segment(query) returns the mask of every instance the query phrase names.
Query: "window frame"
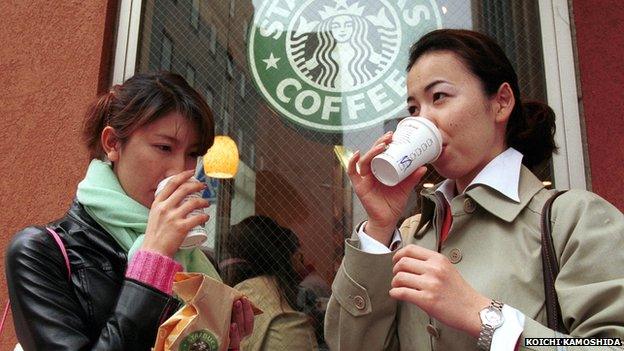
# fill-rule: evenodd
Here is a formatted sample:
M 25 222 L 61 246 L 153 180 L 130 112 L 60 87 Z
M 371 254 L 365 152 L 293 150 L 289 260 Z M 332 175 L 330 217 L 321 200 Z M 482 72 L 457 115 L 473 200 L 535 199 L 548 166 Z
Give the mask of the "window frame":
M 574 188 L 583 189 L 588 189 L 586 164 L 581 119 L 579 111 L 579 99 L 577 87 L 577 76 L 570 24 L 571 19 L 567 0 L 539 1 L 540 20 L 547 98 L 547 102 L 554 110 L 556 117 L 556 129 L 555 140 L 559 148 L 558 154 L 553 154 L 553 168 L 554 184 L 557 188 L 564 189 Z

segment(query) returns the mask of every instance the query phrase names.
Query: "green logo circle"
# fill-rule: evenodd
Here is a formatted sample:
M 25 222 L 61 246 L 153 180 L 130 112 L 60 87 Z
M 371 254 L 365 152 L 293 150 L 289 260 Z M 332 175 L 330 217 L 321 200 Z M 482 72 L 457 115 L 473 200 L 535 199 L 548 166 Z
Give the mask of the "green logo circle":
M 214 334 L 209 331 L 205 329 L 201 330 L 195 331 L 186 336 L 182 342 L 179 348 L 180 351 L 218 351 L 219 347 L 218 341 Z
M 280 115 L 301 126 L 319 131 L 334 132 L 361 129 L 394 117 L 404 111 L 406 97 L 405 76 L 409 47 L 416 39 L 433 29 L 441 27 L 441 18 L 435 0 L 308 0 L 304 1 L 274 0 L 264 2 L 254 15 L 253 26 L 249 33 L 248 60 L 254 81 L 262 96 Z

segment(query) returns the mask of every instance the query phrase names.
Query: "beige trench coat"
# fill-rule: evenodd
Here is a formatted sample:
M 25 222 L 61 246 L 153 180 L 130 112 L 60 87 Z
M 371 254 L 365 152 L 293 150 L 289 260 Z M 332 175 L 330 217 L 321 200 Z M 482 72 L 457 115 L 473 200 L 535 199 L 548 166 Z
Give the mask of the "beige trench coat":
M 483 295 L 498 300 L 523 312 L 526 317 L 520 350 L 544 350 L 556 348 L 524 347 L 524 337 L 553 337 L 556 333 L 544 326 L 546 319 L 540 245 L 541 230 L 539 224 L 543 205 L 553 192 L 545 189 L 540 181 L 527 169 L 522 167 L 519 188 L 520 203 L 513 202 L 487 186 L 476 186 L 451 201 L 453 224 L 440 252 L 448 257 L 468 283 Z M 620 211 L 596 195 L 583 190 L 571 190 L 559 197 L 554 203 L 552 215 L 554 244 L 561 269 L 556 282 L 564 323 L 574 336 L 624 337 L 624 219 Z M 356 233 L 346 243 L 345 256 L 333 284 L 325 322 L 325 336 L 332 350 L 477 350 L 476 340 L 433 319 L 415 305 L 390 298 L 388 294 L 392 277 L 392 253 L 377 255 L 362 252 Z M 432 250 L 437 250 L 442 207 L 432 188 L 423 192 L 424 197 L 422 214 L 407 219 L 400 228 L 404 243 L 413 243 Z
M 318 350 L 316 337 L 307 315 L 292 309 L 284 299 L 280 300 L 275 279 L 264 276 L 247 279 L 234 287 L 243 293 L 257 306 L 264 311 L 255 317 L 252 335 L 241 343 L 241 350 L 249 351 Z

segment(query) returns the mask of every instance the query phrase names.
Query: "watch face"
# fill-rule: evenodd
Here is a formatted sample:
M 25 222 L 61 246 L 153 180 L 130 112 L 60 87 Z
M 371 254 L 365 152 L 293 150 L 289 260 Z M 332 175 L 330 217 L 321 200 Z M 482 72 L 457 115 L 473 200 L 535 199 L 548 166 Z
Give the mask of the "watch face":
M 479 312 L 482 320 L 482 323 L 490 326 L 493 328 L 497 328 L 503 324 L 504 319 L 501 311 L 491 306 Z
M 491 324 L 496 324 L 500 323 L 500 317 L 501 317 L 497 311 L 488 310 L 485 315 L 486 319 Z

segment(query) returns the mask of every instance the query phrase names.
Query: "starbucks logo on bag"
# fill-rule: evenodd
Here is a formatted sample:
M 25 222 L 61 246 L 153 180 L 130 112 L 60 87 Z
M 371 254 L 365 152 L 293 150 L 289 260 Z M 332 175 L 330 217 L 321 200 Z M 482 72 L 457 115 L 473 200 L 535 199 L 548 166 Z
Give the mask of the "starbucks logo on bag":
M 219 351 L 219 346 L 217 338 L 207 329 L 201 330 L 195 331 L 186 336 L 180 345 L 179 350 L 182 351 Z
M 441 20 L 435 0 L 309 0 L 305 1 L 283 0 L 265 0 L 256 12 L 248 42 L 248 58 L 253 78 L 260 92 L 270 105 L 284 117 L 302 126 L 317 130 L 335 132 L 363 128 L 393 117 L 405 109 L 405 68 L 410 45 L 418 38 L 430 30 L 441 27 Z

